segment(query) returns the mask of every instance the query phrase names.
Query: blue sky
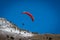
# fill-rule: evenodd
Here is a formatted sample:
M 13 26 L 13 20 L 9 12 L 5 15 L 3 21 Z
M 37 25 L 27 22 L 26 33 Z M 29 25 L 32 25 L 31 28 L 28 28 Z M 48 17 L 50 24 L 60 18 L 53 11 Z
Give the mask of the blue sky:
M 37 32 L 41 34 L 49 33 L 56 34 L 60 34 L 60 30 L 59 32 L 60 28 L 60 1 L 58 0 L 4 0 L 0 1 L 0 17 L 3 17 L 15 24 L 20 28 L 28 30 L 32 32 Z M 32 22 L 29 16 L 21 14 L 21 13 L 25 11 L 30 12 L 34 17 L 34 22 Z M 22 25 L 23 22 L 25 25 Z

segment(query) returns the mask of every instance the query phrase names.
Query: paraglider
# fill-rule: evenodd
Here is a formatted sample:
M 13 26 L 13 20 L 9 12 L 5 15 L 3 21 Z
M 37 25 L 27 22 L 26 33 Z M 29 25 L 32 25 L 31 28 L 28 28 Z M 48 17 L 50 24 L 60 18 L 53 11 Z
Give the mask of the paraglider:
M 34 20 L 34 18 L 31 13 L 27 12 L 23 12 L 23 14 L 27 14 L 32 20 L 33 22 Z
M 26 24 L 22 23 L 23 26 Z

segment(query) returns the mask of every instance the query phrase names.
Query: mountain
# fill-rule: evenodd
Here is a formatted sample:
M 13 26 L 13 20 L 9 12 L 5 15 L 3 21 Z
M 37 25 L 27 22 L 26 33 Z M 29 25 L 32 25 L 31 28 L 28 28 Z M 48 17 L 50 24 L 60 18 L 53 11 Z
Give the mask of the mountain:
M 16 25 L 10 22 L 4 18 L 0 18 L 0 40 L 60 40 L 60 34 L 38 34 L 34 32 L 27 31 L 23 29 L 19 29 Z

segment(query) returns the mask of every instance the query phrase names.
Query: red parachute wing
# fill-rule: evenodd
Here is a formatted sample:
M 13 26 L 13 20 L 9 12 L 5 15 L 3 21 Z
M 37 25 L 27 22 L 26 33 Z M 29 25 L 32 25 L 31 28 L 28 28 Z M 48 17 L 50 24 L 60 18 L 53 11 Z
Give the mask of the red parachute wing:
M 23 14 L 27 14 L 29 16 L 31 16 L 29 17 L 33 20 L 31 21 L 34 21 L 34 17 L 32 16 L 33 15 L 28 12 L 23 12 Z

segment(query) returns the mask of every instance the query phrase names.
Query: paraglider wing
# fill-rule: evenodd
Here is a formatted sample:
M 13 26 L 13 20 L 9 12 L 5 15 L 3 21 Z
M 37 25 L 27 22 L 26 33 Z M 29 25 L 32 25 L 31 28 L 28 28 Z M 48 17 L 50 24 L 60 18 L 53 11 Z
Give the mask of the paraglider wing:
M 29 17 L 33 20 L 31 21 L 34 21 L 34 17 L 32 16 L 33 15 L 28 12 L 23 12 L 23 14 L 27 14 L 29 16 L 31 16 Z

